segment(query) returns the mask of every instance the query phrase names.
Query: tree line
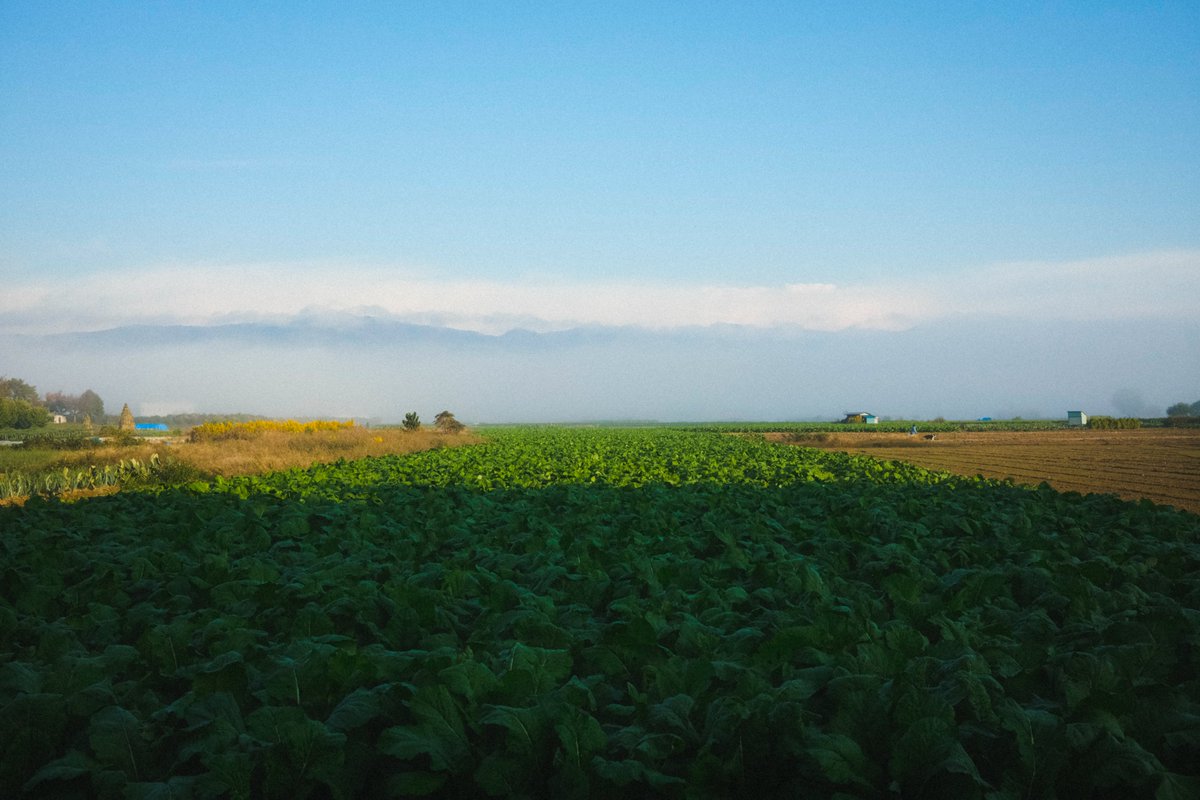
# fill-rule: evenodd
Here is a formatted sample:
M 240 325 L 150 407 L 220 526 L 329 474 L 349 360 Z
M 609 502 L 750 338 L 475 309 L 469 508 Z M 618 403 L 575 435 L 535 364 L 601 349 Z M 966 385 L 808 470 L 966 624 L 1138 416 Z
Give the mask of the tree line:
M 105 421 L 104 403 L 98 394 L 89 388 L 77 396 L 60 391 L 49 392 L 42 398 L 34 386 L 20 378 L 0 376 L 0 428 L 16 428 L 21 429 L 45 426 L 50 423 L 54 415 L 61 415 L 71 422 L 81 422 L 90 421 L 100 423 Z
M 458 433 L 465 429 L 465 425 L 455 418 L 454 414 L 446 409 L 435 416 L 435 430 L 444 433 Z M 403 429 L 416 431 L 421 429 L 421 423 L 419 415 L 415 412 L 408 412 L 403 419 Z
M 1192 403 L 1181 402 L 1174 404 L 1167 408 L 1167 416 L 1172 417 L 1189 416 L 1200 417 L 1200 400 Z

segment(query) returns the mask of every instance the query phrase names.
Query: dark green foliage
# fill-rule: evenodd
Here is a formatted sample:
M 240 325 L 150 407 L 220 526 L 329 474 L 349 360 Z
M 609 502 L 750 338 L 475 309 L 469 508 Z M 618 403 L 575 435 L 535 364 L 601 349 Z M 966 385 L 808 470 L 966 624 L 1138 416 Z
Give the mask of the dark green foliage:
M 1088 427 L 1094 429 L 1103 429 L 1107 430 L 1124 429 L 1137 429 L 1142 427 L 1141 419 L 1135 418 L 1117 418 L 1105 416 L 1093 416 L 1088 419 Z
M 403 427 L 407 430 L 419 430 L 421 426 L 419 415 L 415 412 L 409 412 L 405 414 L 403 421 Z
M 36 405 L 41 401 L 36 388 L 22 379 L 0 376 L 0 398 L 24 401 Z
M 141 460 L 133 458 L 102 466 L 90 466 L 86 469 L 61 466 L 30 472 L 11 470 L 0 476 L 0 499 L 32 495 L 53 496 L 68 492 L 114 486 L 133 488 L 152 488 L 185 483 L 196 479 L 199 475 L 194 468 L 173 458 L 162 459 L 155 453 L 148 459 Z
M 50 414 L 45 408 L 25 400 L 0 397 L 0 428 L 27 429 L 41 427 L 50 423 L 51 418 Z
M 0 439 L 28 443 L 32 441 L 37 445 L 43 445 L 47 449 L 77 449 L 74 443 L 81 440 L 90 441 L 92 437 L 87 431 L 83 425 L 69 424 L 48 425 L 44 427 L 35 429 L 24 429 L 0 428 Z M 60 447 L 59 443 L 64 441 L 68 443 Z
M 1200 417 L 1200 400 L 1191 404 L 1184 402 L 1174 404 L 1168 408 L 1166 412 L 1168 417 Z
M 55 450 L 74 451 L 97 447 L 100 443 L 97 437 L 89 435 L 84 431 L 77 428 L 67 431 L 59 431 L 51 429 L 34 433 L 27 433 L 22 437 L 20 447 L 24 449 Z
M 1157 506 L 958 478 L 906 466 L 731 437 L 663 431 L 498 432 L 483 446 L 358 461 L 66 505 L 34 498 L 25 508 L 0 512 L 0 796 L 177 797 L 825 797 L 870 798 L 1195 797 L 1200 786 L 1200 517 Z
M 102 400 L 93 390 L 87 389 L 80 395 L 70 395 L 60 391 L 46 393 L 44 404 L 52 413 L 65 415 L 71 422 L 82 422 L 86 417 L 94 422 L 101 422 L 104 418 L 104 405 Z

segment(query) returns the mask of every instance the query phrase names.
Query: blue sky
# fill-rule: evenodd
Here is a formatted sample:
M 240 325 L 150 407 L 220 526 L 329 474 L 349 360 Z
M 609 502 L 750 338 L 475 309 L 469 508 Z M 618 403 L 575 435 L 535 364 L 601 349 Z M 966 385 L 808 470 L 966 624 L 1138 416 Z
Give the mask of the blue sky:
M 1053 319 L 1139 317 L 1200 322 L 1200 4 L 1180 3 L 476 3 L 43 3 L 0 0 L 0 282 L 0 332 L 29 333 L 101 328 L 140 321 L 196 323 L 293 315 L 303 310 L 369 311 L 487 332 L 617 324 L 658 328 L 727 323 L 823 330 L 902 330 L 928 321 L 966 316 Z

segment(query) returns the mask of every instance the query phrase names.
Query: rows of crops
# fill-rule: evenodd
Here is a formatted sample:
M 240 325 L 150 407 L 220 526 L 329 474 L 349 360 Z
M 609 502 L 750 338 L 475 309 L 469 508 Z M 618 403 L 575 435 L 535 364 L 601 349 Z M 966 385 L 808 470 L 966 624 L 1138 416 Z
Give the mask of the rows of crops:
M 35 494 L 56 495 L 77 491 L 119 486 L 131 483 L 147 481 L 163 473 L 163 465 L 157 454 L 153 454 L 147 459 L 132 458 L 101 466 L 90 466 L 86 469 L 62 467 L 30 473 L 19 470 L 10 470 L 0 474 L 0 500 L 24 497 Z
M 56 439 L 80 439 L 86 437 L 90 438 L 94 434 L 86 429 L 81 425 L 52 425 L 35 428 L 0 428 L 0 441 L 23 442 L 33 438 Z
M 728 436 L 672 431 L 497 431 L 485 445 L 358 461 L 69 504 L 37 499 L 0 513 L 0 796 L 159 797 L 726 797 L 1196 797 L 1200 789 L 1200 517 L 1154 506 L 963 479 L 906 466 Z

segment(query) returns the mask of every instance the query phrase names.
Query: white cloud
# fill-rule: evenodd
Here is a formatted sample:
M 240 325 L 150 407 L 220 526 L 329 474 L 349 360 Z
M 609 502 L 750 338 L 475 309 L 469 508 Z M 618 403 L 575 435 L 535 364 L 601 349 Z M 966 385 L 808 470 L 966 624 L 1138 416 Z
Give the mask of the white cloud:
M 135 323 L 211 324 L 215 322 L 286 317 L 319 310 L 383 313 L 414 321 L 493 333 L 523 327 L 545 331 L 585 325 L 622 325 L 662 328 L 723 324 L 833 331 L 855 328 L 900 331 L 925 321 L 957 316 L 978 316 L 1076 320 L 1145 317 L 1200 318 L 1200 251 L 1168 251 L 1070 262 L 998 264 L 951 274 L 843 285 L 819 282 L 773 286 L 693 285 L 621 280 L 582 282 L 495 281 L 443 278 L 376 266 L 328 264 L 168 265 L 65 280 L 35 279 L 11 282 L 0 296 L 0 332 L 31 333 L 97 329 Z

